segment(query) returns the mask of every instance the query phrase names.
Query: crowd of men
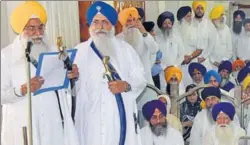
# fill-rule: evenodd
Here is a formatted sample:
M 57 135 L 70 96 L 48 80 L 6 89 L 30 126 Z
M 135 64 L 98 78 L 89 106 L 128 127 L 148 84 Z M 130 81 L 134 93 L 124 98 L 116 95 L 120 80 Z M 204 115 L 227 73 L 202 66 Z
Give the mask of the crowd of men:
M 57 51 L 56 46 L 49 42 L 44 32 L 47 20 L 46 10 L 37 2 L 28 1 L 16 7 L 10 18 L 12 29 L 18 34 L 13 43 L 1 50 L 1 86 L 2 118 L 1 145 L 20 145 L 24 143 L 22 128 L 28 126 L 28 104 L 26 74 L 26 63 L 25 50 L 27 42 L 31 40 L 33 44 L 30 55 L 31 59 L 31 66 L 30 71 L 31 75 L 32 109 L 33 145 L 182 145 L 186 144 L 195 145 L 245 145 L 245 141 L 239 137 L 250 135 L 250 101 L 245 101 L 243 107 L 244 113 L 242 117 L 241 102 L 250 98 L 250 20 L 241 9 L 234 12 L 233 27 L 229 28 L 225 22 L 225 8 L 220 5 L 213 8 L 209 14 L 205 14 L 206 6 L 206 1 L 193 1 L 192 7 L 184 6 L 178 9 L 176 16 L 171 12 L 165 11 L 158 16 L 157 22 L 160 32 L 156 33 L 154 29 L 155 24 L 151 21 L 143 22 L 145 15 L 143 9 L 135 7 L 125 8 L 119 13 L 110 5 L 102 1 L 95 2 L 89 7 L 86 13 L 90 36 L 88 41 L 76 45 L 77 52 L 72 71 L 68 71 L 67 78 L 76 80 L 76 111 L 73 119 L 71 115 L 71 90 L 67 89 L 46 92 L 33 96 L 34 92 L 40 88 L 47 81 L 41 76 L 36 76 L 36 71 L 38 56 L 43 52 Z M 154 85 L 168 95 L 157 96 L 138 107 L 137 97 L 147 97 L 153 94 L 144 93 L 147 84 Z M 179 94 L 187 93 L 180 103 L 176 101 L 175 85 Z M 146 123 L 142 126 L 138 121 L 138 113 L 140 109 Z M 122 32 L 115 36 L 115 25 L 119 22 L 122 26 Z M 235 93 L 239 86 L 243 86 L 240 94 Z M 105 56 L 109 56 L 109 62 L 104 63 Z M 180 110 L 176 110 L 175 106 L 179 106 Z M 204 88 L 196 89 L 205 84 Z M 181 117 L 176 117 L 179 112 Z

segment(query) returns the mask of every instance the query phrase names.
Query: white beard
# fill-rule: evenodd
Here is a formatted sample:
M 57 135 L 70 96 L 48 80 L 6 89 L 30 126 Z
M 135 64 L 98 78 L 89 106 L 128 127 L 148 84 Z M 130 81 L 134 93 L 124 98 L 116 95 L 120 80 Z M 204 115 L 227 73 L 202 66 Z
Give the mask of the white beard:
M 218 125 L 216 125 L 215 130 L 215 134 L 217 141 L 218 139 L 219 145 L 236 145 L 235 142 L 236 144 L 236 139 L 235 139 L 233 127 L 230 125 L 226 125 L 225 127 L 221 127 Z
M 250 31 L 245 31 L 245 35 L 248 37 L 250 37 Z
M 138 52 L 137 50 L 139 50 L 141 46 L 143 37 L 142 36 L 141 32 L 136 28 L 131 27 L 133 28 L 128 28 L 125 30 L 124 31 L 124 40 L 128 43 Z
M 164 38 L 165 39 L 167 39 L 173 35 L 173 30 L 171 29 L 165 29 L 167 30 L 163 30 Z
M 217 21 L 213 24 L 217 27 L 216 28 L 220 30 L 224 29 L 224 28 L 226 24 L 223 22 Z
M 191 32 L 192 34 L 191 29 L 192 26 L 190 25 L 192 24 L 183 19 L 180 25 L 180 33 L 182 38 L 184 42 L 188 41 L 188 39 Z
M 95 44 L 96 47 L 100 52 L 103 56 L 108 56 L 116 60 L 117 59 L 116 48 L 117 50 L 115 43 L 115 39 L 116 39 L 114 35 L 115 31 L 114 27 L 112 27 L 112 30 L 108 32 L 104 30 L 100 30 L 106 32 L 106 34 L 98 34 L 97 36 L 96 32 L 95 32 L 90 29 L 89 30 L 91 39 L 92 39 Z

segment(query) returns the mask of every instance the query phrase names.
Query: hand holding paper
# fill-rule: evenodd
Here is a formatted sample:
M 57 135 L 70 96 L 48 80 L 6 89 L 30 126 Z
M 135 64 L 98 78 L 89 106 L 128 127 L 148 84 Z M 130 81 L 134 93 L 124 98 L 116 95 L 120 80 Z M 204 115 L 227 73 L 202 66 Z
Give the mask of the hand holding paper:
M 48 53 L 42 53 L 39 57 L 38 65 L 37 69 L 36 76 L 43 76 L 44 80 L 45 80 L 43 85 L 42 85 L 40 89 L 35 92 L 34 95 L 38 95 L 37 94 L 49 91 L 53 91 L 61 89 L 68 88 L 69 82 L 69 80 L 67 76 L 67 70 L 65 69 L 63 61 L 59 59 L 59 53 L 57 52 L 50 52 Z M 68 50 L 68 52 L 71 62 L 73 62 L 76 54 L 77 49 L 70 49 L 72 50 Z

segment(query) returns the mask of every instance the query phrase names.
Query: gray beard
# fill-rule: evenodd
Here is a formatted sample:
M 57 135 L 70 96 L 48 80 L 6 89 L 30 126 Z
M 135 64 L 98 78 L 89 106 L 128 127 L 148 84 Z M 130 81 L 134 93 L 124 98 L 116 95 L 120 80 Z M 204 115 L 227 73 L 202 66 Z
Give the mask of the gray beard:
M 228 125 L 224 127 L 220 127 L 219 125 L 216 125 L 215 130 L 215 134 L 220 145 L 234 145 L 235 143 L 235 138 L 233 128 L 231 125 Z
M 171 28 L 170 30 L 168 29 L 164 30 L 163 29 L 163 34 L 165 39 L 166 39 L 172 36 L 172 32 L 173 32 Z
M 157 136 L 157 137 L 160 136 L 166 136 L 167 134 L 167 126 L 168 126 L 166 122 L 164 125 L 160 125 L 152 126 L 150 123 L 151 132 L 152 130 L 153 134 Z
M 223 87 L 229 82 L 229 79 L 227 78 L 223 78 L 221 83 L 220 86 Z
M 140 46 L 142 42 L 142 35 L 140 31 L 136 28 L 126 28 L 128 29 L 124 30 L 124 40 L 132 46 L 135 50 L 140 49 L 139 47 L 142 47 Z
M 207 113 L 208 122 L 212 125 L 216 122 L 213 120 L 212 113 L 212 108 L 208 108 L 206 109 Z
M 35 60 L 39 60 L 38 59 L 41 53 L 48 52 L 49 50 L 48 45 L 44 43 L 40 43 L 42 44 L 33 44 L 33 46 L 31 48 L 30 56 L 34 58 Z

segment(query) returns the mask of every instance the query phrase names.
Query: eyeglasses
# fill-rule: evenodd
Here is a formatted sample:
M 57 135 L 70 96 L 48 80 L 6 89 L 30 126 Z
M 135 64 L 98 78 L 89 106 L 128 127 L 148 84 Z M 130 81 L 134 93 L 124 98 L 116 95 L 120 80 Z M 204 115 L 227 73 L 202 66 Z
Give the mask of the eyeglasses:
M 24 29 L 32 33 L 36 32 L 37 31 L 41 32 L 45 30 L 45 25 L 39 25 L 41 26 L 36 27 L 38 26 L 26 26 Z

